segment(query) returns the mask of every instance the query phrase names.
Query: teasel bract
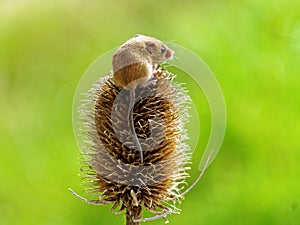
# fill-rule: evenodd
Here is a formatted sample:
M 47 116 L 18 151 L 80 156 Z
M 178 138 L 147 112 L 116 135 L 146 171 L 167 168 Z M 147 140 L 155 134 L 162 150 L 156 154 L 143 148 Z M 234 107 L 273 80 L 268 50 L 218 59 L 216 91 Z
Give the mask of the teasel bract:
M 81 133 L 84 145 L 81 150 L 82 156 L 82 164 L 81 173 L 86 193 L 92 200 L 81 199 L 92 204 L 112 204 L 112 210 L 117 213 L 126 210 L 126 225 L 138 225 L 142 220 L 142 209 L 147 210 L 157 215 L 168 214 L 168 212 L 179 212 L 178 205 L 182 199 L 182 190 L 185 186 L 185 179 L 189 176 L 187 171 L 189 167 L 191 154 L 188 146 L 185 142 L 188 137 L 184 126 L 188 120 L 189 116 L 188 110 L 191 102 L 186 90 L 181 85 L 174 82 L 175 75 L 160 66 L 156 71 L 147 86 L 138 86 L 135 91 L 136 101 L 132 111 L 135 131 L 143 150 L 144 160 L 141 164 L 139 152 L 135 147 L 128 120 L 129 92 L 117 86 L 111 74 L 98 80 L 85 95 L 84 100 L 79 108 Z

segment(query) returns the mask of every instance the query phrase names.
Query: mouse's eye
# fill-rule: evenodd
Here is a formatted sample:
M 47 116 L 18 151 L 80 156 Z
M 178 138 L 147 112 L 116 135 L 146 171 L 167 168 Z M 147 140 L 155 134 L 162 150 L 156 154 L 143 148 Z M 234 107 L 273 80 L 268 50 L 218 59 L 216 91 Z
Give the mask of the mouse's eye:
M 161 47 L 161 53 L 163 54 L 165 52 L 165 48 L 163 47 Z

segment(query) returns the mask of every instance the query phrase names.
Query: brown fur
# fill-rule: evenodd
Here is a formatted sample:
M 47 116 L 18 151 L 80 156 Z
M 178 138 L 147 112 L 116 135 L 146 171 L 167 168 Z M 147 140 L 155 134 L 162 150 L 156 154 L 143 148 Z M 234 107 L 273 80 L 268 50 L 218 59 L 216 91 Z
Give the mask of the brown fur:
M 124 87 L 136 80 L 138 79 L 145 78 L 145 81 L 147 78 L 149 73 L 151 73 L 151 71 L 149 71 L 149 68 L 145 66 L 141 63 L 133 63 L 133 64 L 126 66 L 119 70 L 114 73 L 114 77 L 115 81 L 118 86 Z
M 113 57 L 113 71 L 114 79 L 117 85 L 127 89 L 135 89 L 136 86 L 142 84 L 153 76 L 154 71 L 158 64 L 165 61 L 173 57 L 173 51 L 166 46 L 163 42 L 153 37 L 142 35 L 136 35 L 135 37 L 129 40 L 122 45 L 116 52 Z M 127 86 L 130 82 L 131 84 Z

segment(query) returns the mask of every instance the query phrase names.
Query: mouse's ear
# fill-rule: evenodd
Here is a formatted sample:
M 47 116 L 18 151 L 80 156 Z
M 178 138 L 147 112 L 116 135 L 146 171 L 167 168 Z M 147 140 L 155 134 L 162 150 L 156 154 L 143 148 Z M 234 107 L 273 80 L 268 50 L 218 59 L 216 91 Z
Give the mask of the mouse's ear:
M 134 37 L 136 38 L 137 37 L 141 36 L 141 34 L 136 34 Z
M 149 41 L 145 42 L 145 43 L 147 51 L 151 54 L 154 52 L 155 48 L 155 43 L 151 42 L 152 41 Z

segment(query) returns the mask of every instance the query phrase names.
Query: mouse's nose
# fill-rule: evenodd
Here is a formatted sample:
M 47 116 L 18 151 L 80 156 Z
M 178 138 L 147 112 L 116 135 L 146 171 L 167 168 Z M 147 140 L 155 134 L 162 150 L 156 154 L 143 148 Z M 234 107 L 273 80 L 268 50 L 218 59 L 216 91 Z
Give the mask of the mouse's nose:
M 165 54 L 165 58 L 167 59 L 171 59 L 173 56 L 173 51 L 169 50 L 167 50 Z

